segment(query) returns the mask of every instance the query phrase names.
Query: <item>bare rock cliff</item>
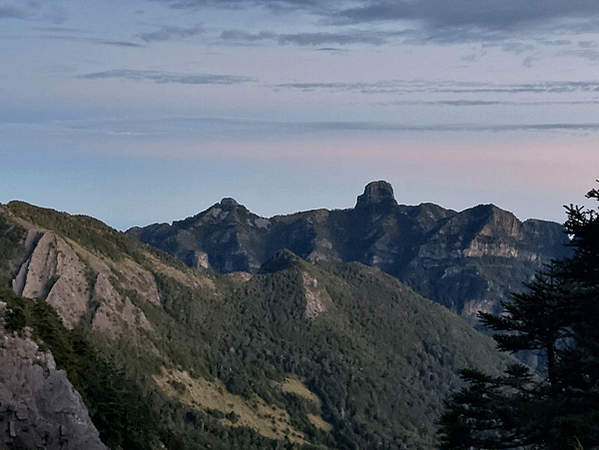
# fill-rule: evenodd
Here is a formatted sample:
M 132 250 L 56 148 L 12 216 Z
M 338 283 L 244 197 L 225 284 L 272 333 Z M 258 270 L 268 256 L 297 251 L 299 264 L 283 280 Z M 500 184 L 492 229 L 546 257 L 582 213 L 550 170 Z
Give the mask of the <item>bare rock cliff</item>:
M 13 283 L 13 289 L 17 294 L 30 298 L 42 297 L 55 307 L 67 327 L 72 328 L 86 311 L 89 295 L 89 287 L 85 276 L 86 268 L 71 247 L 62 239 L 51 232 L 41 233 L 30 230 L 28 236 L 34 233 L 41 236 L 35 245 L 28 259 L 21 267 L 19 273 Z
M 43 298 L 55 308 L 67 328 L 71 329 L 85 317 L 91 321 L 92 328 L 97 331 L 118 334 L 125 328 L 141 327 L 150 330 L 151 326 L 143 313 L 124 292 L 133 290 L 141 297 L 155 304 L 159 302 L 158 290 L 152 274 L 131 260 L 118 263 L 118 272 L 113 269 L 111 261 L 101 259 L 50 231 L 43 232 L 30 227 L 23 238 L 23 244 L 28 254 L 12 283 L 13 292 L 28 298 Z M 121 320 L 108 319 L 111 315 Z
M 108 450 L 101 441 L 98 432 L 90 420 L 88 411 L 79 394 L 68 381 L 65 370 L 57 370 L 51 354 L 39 352 L 37 344 L 27 338 L 18 337 L 15 333 L 8 334 L 0 323 L 0 448 L 17 448 L 59 450 Z

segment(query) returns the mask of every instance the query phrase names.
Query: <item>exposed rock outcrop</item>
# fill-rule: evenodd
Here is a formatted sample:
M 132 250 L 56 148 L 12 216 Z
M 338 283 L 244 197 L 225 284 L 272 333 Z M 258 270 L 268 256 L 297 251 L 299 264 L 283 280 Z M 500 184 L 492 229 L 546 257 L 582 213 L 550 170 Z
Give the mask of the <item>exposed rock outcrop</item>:
M 397 204 L 391 184 L 385 181 L 376 181 L 368 184 L 365 188 L 364 193 L 357 198 L 356 208 L 362 208 L 375 205 L 390 206 L 397 206 Z
M 80 396 L 68 380 L 65 371 L 57 370 L 51 354 L 40 352 L 37 345 L 29 339 L 6 333 L 4 327 L 0 326 L 0 448 L 18 448 L 56 450 L 109 450 L 100 440 L 98 432 L 91 422 L 87 409 Z
M 327 310 L 322 297 L 323 297 L 322 293 L 318 291 L 318 280 L 312 277 L 308 274 L 304 272 L 302 275 L 306 301 L 306 305 L 304 315 L 307 319 L 316 319 Z
M 94 330 L 114 334 L 121 334 L 126 328 L 134 330 L 140 328 L 151 330 L 151 325 L 140 308 L 133 303 L 130 292 L 135 292 L 135 296 L 155 304 L 160 302 L 157 286 L 153 274 L 128 257 L 117 262 L 91 253 L 74 242 L 51 231 L 42 231 L 24 220 L 18 219 L 19 226 L 23 227 L 21 244 L 24 251 L 22 262 L 12 261 L 19 268 L 12 281 L 13 292 L 28 298 L 42 298 L 52 305 L 56 310 L 67 328 L 71 329 L 83 320 L 88 322 Z M 4 209 L 2 212 L 12 220 L 18 221 Z
M 22 265 L 19 273 L 13 283 L 13 290 L 18 294 L 30 298 L 44 297 L 57 311 L 63 320 L 65 326 L 72 329 L 87 310 L 90 291 L 88 283 L 85 277 L 86 267 L 73 250 L 63 239 L 51 232 L 47 232 L 42 234 L 26 262 Z
M 109 433 L 143 439 L 142 448 L 173 447 L 208 447 L 217 441 L 230 448 L 289 446 L 289 441 L 313 446 L 396 447 L 434 448 L 437 415 L 448 392 L 459 387 L 458 368 L 499 368 L 501 364 L 490 339 L 485 339 L 444 308 L 421 297 L 379 269 L 398 272 L 417 257 L 419 251 L 457 213 L 432 206 L 404 207 L 378 199 L 388 194 L 368 194 L 366 207 L 340 211 L 320 210 L 267 219 L 252 214 L 242 206 L 226 199 L 203 213 L 171 226 L 158 225 L 154 230 L 174 252 L 206 254 L 212 266 L 227 271 L 239 266 L 247 270 L 226 276 L 187 267 L 93 220 L 25 205 L 12 205 L 15 216 L 26 226 L 6 240 L 0 207 L 0 243 L 3 248 L 20 248 L 5 258 L 17 261 L 1 274 L 5 281 L 13 278 L 15 290 L 42 297 L 33 304 L 47 311 L 43 299 L 56 298 L 67 304 L 71 294 L 88 309 L 70 316 L 61 312 L 65 325 L 84 324 L 71 335 L 73 354 L 86 356 L 80 361 L 74 356 L 75 368 L 97 368 L 101 384 L 87 392 L 88 380 L 81 376 L 82 395 L 93 402 L 95 392 L 103 393 L 91 407 L 107 443 L 127 448 L 127 439 L 116 444 Z M 102 449 L 86 426 L 85 415 L 71 404 L 78 398 L 59 382 L 60 372 L 34 348 L 20 352 L 5 374 L 0 369 L 0 391 L 5 380 L 13 380 L 1 397 L 0 435 L 1 448 L 56 448 L 56 441 L 65 448 Z M 472 239 L 455 244 L 455 236 L 476 236 L 486 221 L 479 211 L 464 219 L 470 228 L 448 233 L 442 247 L 430 252 L 432 272 L 443 265 L 449 248 L 456 258 L 483 259 L 463 255 Z M 287 372 L 300 373 L 322 402 L 310 404 L 290 393 L 268 395 L 270 389 L 280 389 L 281 376 Z M 87 356 L 78 332 L 86 334 L 108 364 Z M 448 279 L 465 271 L 454 264 L 445 269 Z M 331 264 L 338 261 L 369 261 L 376 269 L 357 264 Z M 29 388 L 25 379 L 40 380 L 42 388 Z M 44 324 L 44 316 L 35 322 L 37 337 Z M 278 404 L 272 407 L 258 397 L 263 395 Z M 262 261 L 263 274 L 251 275 Z M 0 365 L 13 357 L 0 353 Z

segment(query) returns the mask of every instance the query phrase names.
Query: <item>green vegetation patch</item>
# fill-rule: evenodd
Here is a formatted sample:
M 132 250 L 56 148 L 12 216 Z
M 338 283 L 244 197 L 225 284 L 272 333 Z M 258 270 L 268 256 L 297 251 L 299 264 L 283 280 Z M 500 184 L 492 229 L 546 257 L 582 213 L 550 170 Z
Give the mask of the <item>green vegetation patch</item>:
M 6 206 L 15 215 L 43 229 L 51 230 L 82 245 L 88 249 L 117 261 L 121 259 L 125 254 L 141 256 L 139 242 L 133 238 L 108 226 L 102 222 L 89 216 L 81 215 L 74 216 L 63 212 L 59 212 L 51 209 L 36 207 L 23 202 L 13 201 Z

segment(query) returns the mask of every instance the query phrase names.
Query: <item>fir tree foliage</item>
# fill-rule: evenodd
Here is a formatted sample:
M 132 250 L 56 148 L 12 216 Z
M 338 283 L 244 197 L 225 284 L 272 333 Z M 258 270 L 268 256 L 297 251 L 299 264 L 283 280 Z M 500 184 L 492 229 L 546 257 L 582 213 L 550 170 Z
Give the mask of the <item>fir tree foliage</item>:
M 538 374 L 521 365 L 514 365 L 508 368 L 503 375 L 496 377 L 477 371 L 462 371 L 462 378 L 467 382 L 460 391 L 452 395 L 440 420 L 441 448 L 445 450 L 473 449 L 591 449 L 599 446 L 599 316 L 599 213 L 590 209 L 571 205 L 566 208 L 568 218 L 565 225 L 575 252 L 571 258 L 553 262 L 546 270 L 538 274 L 533 282 L 526 285 L 526 292 L 515 294 L 503 304 L 505 311 L 500 315 L 481 313 L 480 317 L 483 323 L 497 332 L 494 336 L 499 350 L 512 354 L 524 350 L 533 351 L 546 359 L 545 372 Z M 594 189 L 587 193 L 587 198 L 599 200 L 599 190 Z

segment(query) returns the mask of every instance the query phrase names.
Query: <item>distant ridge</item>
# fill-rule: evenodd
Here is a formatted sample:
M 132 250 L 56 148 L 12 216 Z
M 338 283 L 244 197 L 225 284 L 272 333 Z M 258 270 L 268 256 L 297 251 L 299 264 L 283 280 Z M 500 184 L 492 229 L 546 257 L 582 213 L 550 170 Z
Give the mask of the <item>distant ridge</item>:
M 222 273 L 241 271 L 255 273 L 283 247 L 309 261 L 323 261 L 333 263 L 355 261 L 378 268 L 407 283 L 418 292 L 446 306 L 459 314 L 473 319 L 479 310 L 498 313 L 502 301 L 513 291 L 521 290 L 522 282 L 531 280 L 535 272 L 551 261 L 568 256 L 567 237 L 562 226 L 558 223 L 531 219 L 522 223 L 511 213 L 492 205 L 481 205 L 458 212 L 429 203 L 416 206 L 398 205 L 390 182 L 380 180 L 369 183 L 358 197 L 354 208 L 342 210 L 319 209 L 265 219 L 252 213 L 233 199 L 227 198 L 195 216 L 169 224 L 157 224 L 129 229 L 128 233 L 147 243 L 170 253 L 192 267 L 199 269 L 211 267 Z

